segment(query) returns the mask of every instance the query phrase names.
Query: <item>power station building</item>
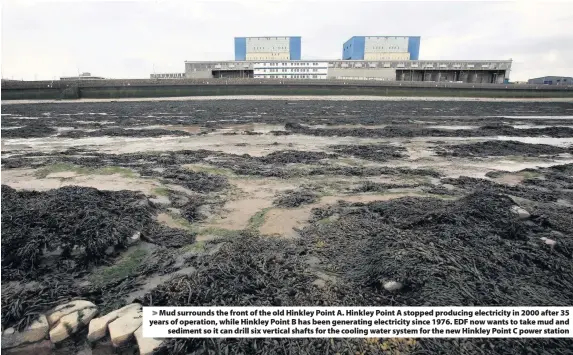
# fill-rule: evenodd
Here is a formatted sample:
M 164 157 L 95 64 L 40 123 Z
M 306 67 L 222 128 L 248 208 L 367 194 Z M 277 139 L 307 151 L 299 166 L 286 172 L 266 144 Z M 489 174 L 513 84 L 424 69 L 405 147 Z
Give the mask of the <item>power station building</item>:
M 275 37 L 235 37 L 235 60 L 239 61 L 244 60 L 250 61 L 253 60 L 301 60 L 301 37 Z
M 230 78 L 276 79 L 280 80 L 293 79 L 372 80 L 391 81 L 453 82 L 474 83 L 508 83 L 512 60 L 419 60 L 420 37 L 406 36 L 354 36 L 343 44 L 343 60 L 301 60 L 301 37 L 235 37 L 235 61 L 186 61 L 184 78 L 195 79 Z M 171 78 L 181 76 L 170 74 L 155 74 L 153 78 Z
M 295 79 L 330 79 L 353 80 L 421 81 L 434 82 L 496 83 L 505 83 L 509 77 L 512 61 L 468 61 L 446 60 L 389 60 L 377 61 L 355 60 L 302 60 L 298 61 L 215 61 L 205 62 L 185 61 L 185 77 L 198 79 L 221 78 Z
M 370 61 L 385 60 L 419 60 L 420 37 L 404 36 L 354 36 L 343 44 L 342 60 L 366 60 Z

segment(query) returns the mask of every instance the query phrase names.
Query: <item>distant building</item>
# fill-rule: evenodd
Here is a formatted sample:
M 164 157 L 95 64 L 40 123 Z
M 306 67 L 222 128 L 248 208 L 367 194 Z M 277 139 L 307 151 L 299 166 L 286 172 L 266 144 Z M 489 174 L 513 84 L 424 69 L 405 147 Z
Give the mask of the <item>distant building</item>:
M 61 77 L 60 80 L 101 80 L 106 79 L 103 77 L 91 76 L 91 73 L 85 72 L 78 76 L 70 77 Z
M 301 37 L 275 37 L 235 37 L 235 60 L 239 61 L 268 60 L 301 60 Z
M 384 60 L 376 61 L 354 60 L 307 60 L 301 61 L 297 60 L 289 61 L 285 60 L 271 61 L 209 61 L 205 62 L 185 61 L 185 77 L 191 79 L 228 78 L 291 79 L 322 79 L 361 80 L 411 81 L 442 82 L 487 83 L 503 84 L 508 81 L 512 60 L 467 61 L 451 60 L 426 60 L 422 61 L 406 60 Z
M 383 60 L 419 60 L 420 37 L 404 36 L 354 36 L 343 44 L 343 51 L 342 60 L 370 60 L 374 61 Z
M 184 79 L 185 77 L 185 73 L 161 73 L 157 74 L 150 74 L 150 79 Z
M 528 80 L 528 84 L 535 84 L 556 85 L 573 85 L 573 77 L 548 76 L 544 76 L 546 77 L 533 78 Z
M 287 61 L 283 62 L 262 62 L 253 64 L 253 78 L 279 79 L 326 79 L 328 71 L 328 62 L 312 61 Z

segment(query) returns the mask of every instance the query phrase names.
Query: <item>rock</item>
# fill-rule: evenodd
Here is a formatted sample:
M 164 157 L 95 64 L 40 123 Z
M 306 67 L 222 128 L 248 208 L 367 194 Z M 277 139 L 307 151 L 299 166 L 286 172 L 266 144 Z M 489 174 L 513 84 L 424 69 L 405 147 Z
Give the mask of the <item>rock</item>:
M 384 289 L 391 292 L 400 290 L 403 286 L 402 283 L 395 281 L 388 281 L 383 284 Z
M 529 212 L 528 212 L 524 209 L 518 206 L 513 206 L 512 209 L 513 212 L 517 214 L 520 220 L 525 220 L 529 218 L 530 216 Z
M 122 316 L 118 318 L 109 324 L 108 327 L 112 344 L 116 347 L 122 346 L 132 338 L 134 332 L 141 326 L 142 322 L 142 314 L 141 310 L 133 310 Z
M 316 279 L 312 284 L 320 288 L 326 288 L 326 281 L 322 279 Z
M 550 248 L 554 248 L 554 246 L 558 243 L 555 240 L 544 237 L 543 237 L 541 238 L 540 238 L 544 243 L 550 246 L 552 247 Z
M 154 350 L 158 348 L 162 345 L 163 341 L 164 340 L 152 338 L 143 338 L 143 327 L 139 327 L 134 334 L 138 345 L 140 355 L 149 355 L 153 354 Z
M 38 355 L 48 355 L 52 354 L 53 345 L 50 341 L 46 339 L 32 344 L 29 344 L 7 349 L 2 349 L 2 354 L 11 355 L 27 355 L 31 354 Z M 4 344 L 4 341 L 1 343 Z
M 117 310 L 113 311 L 109 313 L 104 316 L 91 320 L 89 326 L 88 339 L 90 342 L 94 342 L 102 338 L 106 335 L 108 324 L 117 319 L 132 312 L 141 311 L 141 305 L 137 303 L 133 303 Z
M 2 333 L 1 342 L 1 349 L 13 348 L 21 345 L 33 343 L 40 341 L 45 338 L 49 330 L 49 324 L 46 315 L 41 315 L 38 319 L 34 321 L 22 331 L 18 332 L 13 328 L 8 328 Z
M 166 196 L 156 196 L 158 197 L 150 198 L 149 199 L 149 200 L 153 205 L 158 206 L 170 206 L 171 204 L 171 200 Z
M 61 317 L 57 325 L 50 330 L 50 340 L 55 344 L 60 342 L 66 339 L 71 335 L 75 333 L 80 329 L 88 324 L 93 318 L 97 313 L 97 308 L 85 308 Z
M 77 301 L 72 301 L 68 303 L 58 306 L 48 313 L 47 316 L 48 323 L 52 326 L 58 322 L 62 317 L 71 313 L 88 308 L 96 308 L 96 306 L 91 302 L 84 300 L 75 300 Z

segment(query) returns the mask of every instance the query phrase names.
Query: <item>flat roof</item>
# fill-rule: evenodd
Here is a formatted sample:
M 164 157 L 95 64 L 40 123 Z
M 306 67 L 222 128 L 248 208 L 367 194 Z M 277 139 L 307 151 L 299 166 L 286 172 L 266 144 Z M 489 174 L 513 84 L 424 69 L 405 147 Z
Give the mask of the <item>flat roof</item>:
M 499 63 L 503 63 L 512 62 L 512 59 L 506 60 L 438 60 L 434 59 L 412 60 L 339 60 L 317 59 L 305 59 L 301 60 L 233 60 L 211 61 L 185 61 L 185 63 L 239 63 L 250 62 L 254 63 L 267 62 L 348 62 L 346 63 L 355 62 L 362 62 L 366 63 L 371 62 L 397 63 L 428 62 L 453 63 L 473 63 L 478 62 Z
M 245 36 L 233 37 L 236 38 L 269 38 L 276 37 L 274 38 L 282 37 L 297 38 L 301 38 L 301 36 L 296 36 L 282 35 L 276 36 L 278 35 L 274 35 L 272 36 L 251 36 L 243 37 Z

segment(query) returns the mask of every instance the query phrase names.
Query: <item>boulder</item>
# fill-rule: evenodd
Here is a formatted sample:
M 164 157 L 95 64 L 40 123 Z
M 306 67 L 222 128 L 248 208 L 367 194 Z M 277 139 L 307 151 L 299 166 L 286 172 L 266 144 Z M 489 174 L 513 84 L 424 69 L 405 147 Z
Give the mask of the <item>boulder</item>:
M 52 355 L 53 345 L 49 340 L 45 339 L 46 340 L 39 341 L 32 344 L 22 345 L 17 347 L 6 349 L 2 349 L 2 354 L 9 355 L 27 355 L 31 354 L 36 355 Z
M 48 323 L 52 326 L 57 323 L 63 317 L 71 313 L 88 308 L 96 308 L 96 306 L 91 302 L 83 300 L 76 300 L 56 307 L 47 314 Z
M 94 342 L 102 338 L 106 335 L 108 324 L 117 319 L 131 312 L 136 312 L 141 310 L 141 305 L 137 303 L 133 303 L 124 307 L 111 312 L 101 317 L 92 319 L 89 325 L 88 339 L 90 342 Z
M 136 339 L 139 350 L 139 355 L 152 355 L 155 349 L 159 348 L 162 345 L 163 341 L 162 339 L 148 338 L 143 338 L 143 327 L 139 327 L 134 334 Z
M 171 200 L 166 196 L 157 196 L 153 198 L 149 198 L 149 201 L 154 205 L 159 207 L 164 206 L 170 206 L 171 204 Z
M 518 206 L 513 206 L 512 209 L 513 212 L 519 216 L 517 217 L 521 220 L 525 220 L 529 218 L 531 214 L 524 209 Z
M 47 335 L 49 330 L 49 326 L 47 318 L 45 315 L 41 315 L 38 319 L 34 321 L 22 331 L 18 332 L 13 328 L 8 328 L 2 333 L 1 340 L 1 349 L 13 348 L 21 345 L 34 343 L 43 340 Z
M 50 340 L 55 344 L 60 342 L 66 339 L 71 335 L 75 333 L 80 329 L 88 324 L 93 318 L 97 313 L 97 308 L 85 308 L 61 317 L 57 325 L 50 330 Z
M 388 281 L 383 284 L 384 289 L 391 292 L 400 290 L 403 286 L 402 283 L 395 281 Z
M 555 240 L 549 238 L 543 237 L 541 238 L 540 238 L 544 243 L 548 245 L 553 249 L 557 243 Z
M 141 310 L 133 310 L 111 322 L 108 326 L 109 331 L 112 344 L 116 347 L 122 346 L 126 343 L 133 337 L 133 333 L 141 326 L 142 322 L 142 314 Z

